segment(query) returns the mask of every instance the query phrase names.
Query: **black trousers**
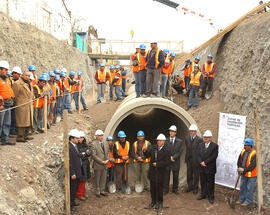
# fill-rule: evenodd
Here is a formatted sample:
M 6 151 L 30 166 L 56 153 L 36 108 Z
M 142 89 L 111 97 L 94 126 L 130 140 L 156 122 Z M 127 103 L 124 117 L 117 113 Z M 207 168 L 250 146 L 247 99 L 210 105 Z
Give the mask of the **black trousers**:
M 154 181 L 150 181 L 150 190 L 152 203 L 156 204 L 157 203 L 163 203 L 163 183 L 157 183 Z
M 193 161 L 188 161 L 187 164 L 187 180 L 188 188 L 194 189 L 198 189 L 199 177 L 199 167 L 195 165 L 194 165 Z
M 70 205 L 72 208 L 75 204 L 76 192 L 78 187 L 79 181 L 79 179 L 75 179 L 75 180 L 70 179 Z
M 206 79 L 205 77 L 202 91 L 202 95 L 200 96 L 204 97 L 206 93 L 207 92 L 211 92 L 213 89 L 213 83 L 214 79 L 212 78 L 208 78 Z
M 170 179 L 170 175 L 171 171 L 172 171 L 173 177 L 173 184 L 172 191 L 178 191 L 179 181 L 179 170 L 176 171 L 170 170 L 166 170 L 164 177 L 164 184 L 163 191 L 165 192 L 169 192 Z
M 188 84 L 189 77 L 185 76 L 184 78 L 185 88 L 187 88 L 189 83 Z
M 214 195 L 215 181 L 215 174 L 211 173 L 200 172 L 200 177 L 201 191 L 201 195 L 207 197 L 209 198 L 207 199 L 214 199 Z

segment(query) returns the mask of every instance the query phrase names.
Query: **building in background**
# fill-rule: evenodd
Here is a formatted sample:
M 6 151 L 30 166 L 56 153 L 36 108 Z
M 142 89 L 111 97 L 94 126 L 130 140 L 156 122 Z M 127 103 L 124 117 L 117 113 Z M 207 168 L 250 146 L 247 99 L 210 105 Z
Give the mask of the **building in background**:
M 45 31 L 51 34 L 57 38 L 57 39 L 67 41 L 68 45 L 72 43 L 71 38 L 71 22 L 70 13 L 67 8 L 64 0 L 0 0 L 0 11 L 6 14 L 14 20 L 23 22 L 34 25 L 41 30 Z

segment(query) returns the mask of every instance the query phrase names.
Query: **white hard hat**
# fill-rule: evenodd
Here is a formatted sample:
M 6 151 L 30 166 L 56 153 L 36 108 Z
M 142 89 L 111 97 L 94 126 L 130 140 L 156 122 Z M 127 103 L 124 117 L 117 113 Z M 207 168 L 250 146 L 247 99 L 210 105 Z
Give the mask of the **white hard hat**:
M 164 140 L 165 142 L 166 138 L 164 134 L 159 134 L 157 138 L 157 140 Z
M 85 135 L 84 131 L 79 131 L 80 135 L 80 137 L 85 137 Z
M 171 125 L 173 126 L 170 126 L 169 130 L 172 131 L 176 132 L 177 131 L 177 127 L 175 125 Z
M 22 75 L 22 71 L 20 67 L 19 66 L 15 66 L 12 71 L 13 72 L 15 72 L 21 75 Z
M 212 137 L 212 132 L 210 130 L 206 130 L 203 136 L 204 137 Z
M 95 136 L 99 136 L 104 135 L 103 131 L 99 129 L 95 132 Z
M 70 130 L 70 131 L 68 135 L 76 138 L 80 138 L 80 133 L 77 129 L 74 129 Z
M 0 68 L 3 68 L 9 70 L 9 63 L 6 61 L 0 61 Z
M 62 70 L 61 70 L 63 73 L 67 73 L 67 69 L 66 68 L 62 68 Z
M 33 73 L 31 71 L 30 76 L 30 80 L 35 80 Z
M 189 131 L 197 131 L 198 129 L 197 125 L 193 124 L 191 124 L 190 128 L 189 126 Z

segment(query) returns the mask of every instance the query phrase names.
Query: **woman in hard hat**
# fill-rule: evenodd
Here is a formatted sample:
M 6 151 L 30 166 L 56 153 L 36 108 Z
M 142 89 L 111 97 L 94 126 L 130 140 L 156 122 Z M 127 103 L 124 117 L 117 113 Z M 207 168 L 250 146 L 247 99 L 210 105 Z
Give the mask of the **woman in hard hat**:
M 157 140 L 157 144 L 152 146 L 151 153 L 151 157 L 150 166 L 148 174 L 148 177 L 150 181 L 151 202 L 149 206 L 149 208 L 153 208 L 155 207 L 156 209 L 163 208 L 163 191 L 164 177 L 166 169 L 170 162 L 170 152 L 168 146 L 164 143 L 166 142 L 166 138 L 164 134 L 159 134 L 156 140 Z

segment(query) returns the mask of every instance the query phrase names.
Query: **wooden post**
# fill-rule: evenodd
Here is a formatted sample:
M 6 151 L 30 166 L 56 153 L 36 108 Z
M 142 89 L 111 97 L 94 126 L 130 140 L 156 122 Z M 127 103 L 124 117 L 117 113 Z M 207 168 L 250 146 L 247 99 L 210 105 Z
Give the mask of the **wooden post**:
M 80 113 L 80 109 L 81 95 L 81 81 L 79 87 L 79 91 L 78 104 L 78 113 Z
M 258 195 L 258 215 L 259 213 L 260 215 L 263 204 L 263 195 L 262 178 L 262 174 L 261 157 L 261 149 L 260 138 L 259 121 L 259 115 L 258 110 L 256 107 L 255 114 L 255 119 L 256 123 L 255 125 L 256 143 L 256 155 L 257 173 L 257 177 Z
M 63 134 L 64 152 L 64 160 L 65 176 L 64 180 L 65 192 L 65 201 L 66 215 L 70 215 L 71 214 L 70 207 L 70 182 L 69 163 L 69 150 L 68 131 L 68 118 L 67 120 L 68 115 L 67 110 L 64 110 L 63 117 L 63 125 L 64 123 L 63 130 Z
M 44 107 L 43 112 L 44 110 L 43 117 L 43 123 L 44 133 L 47 134 L 47 119 L 48 115 L 47 110 L 47 96 L 44 96 Z

